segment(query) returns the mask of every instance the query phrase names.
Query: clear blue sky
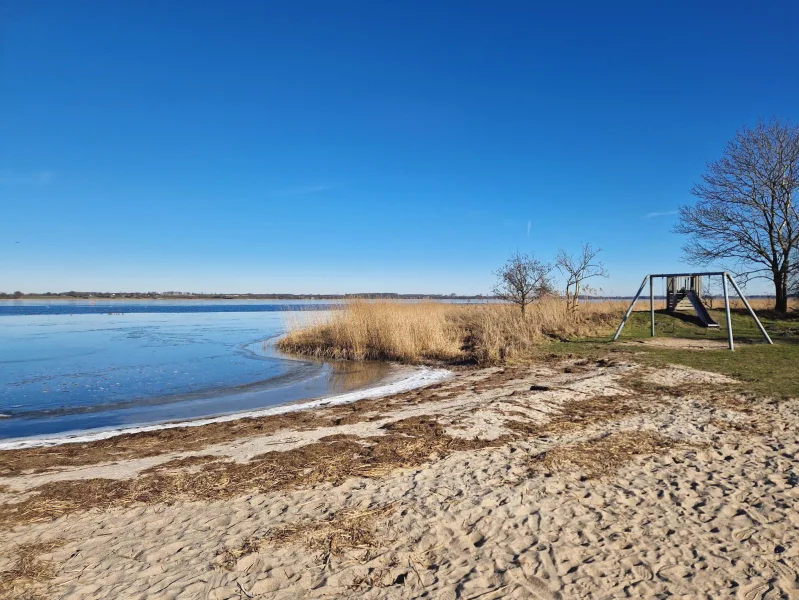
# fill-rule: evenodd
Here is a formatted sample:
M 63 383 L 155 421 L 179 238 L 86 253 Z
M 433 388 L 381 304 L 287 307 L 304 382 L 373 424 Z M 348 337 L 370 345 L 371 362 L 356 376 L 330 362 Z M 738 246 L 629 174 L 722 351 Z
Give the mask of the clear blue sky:
M 528 2 L 144 2 L 10 1 L 0 3 L 0 291 L 171 290 L 246 292 L 488 292 L 496 268 L 517 248 L 551 260 L 559 248 L 576 249 L 583 240 L 601 246 L 612 277 L 602 285 L 607 293 L 631 294 L 646 272 L 680 268 L 680 238 L 671 233 L 677 207 L 692 200 L 689 189 L 739 126 L 773 115 L 799 120 L 799 3 L 792 0 L 768 2 L 581 2 L 544 4 Z

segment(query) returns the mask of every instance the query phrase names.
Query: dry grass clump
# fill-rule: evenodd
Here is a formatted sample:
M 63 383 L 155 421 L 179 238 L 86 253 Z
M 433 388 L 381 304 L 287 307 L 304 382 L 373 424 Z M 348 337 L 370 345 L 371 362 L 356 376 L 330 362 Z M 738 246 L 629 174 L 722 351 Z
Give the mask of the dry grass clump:
M 221 565 L 228 570 L 232 570 L 241 557 L 257 552 L 268 545 L 301 544 L 309 550 L 318 554 L 319 561 L 324 564 L 329 563 L 331 557 L 341 555 L 350 550 L 368 550 L 378 546 L 379 542 L 377 531 L 383 519 L 394 510 L 393 504 L 364 510 L 347 510 L 334 514 L 328 520 L 306 522 L 282 526 L 268 531 L 265 536 L 258 538 L 248 538 L 239 548 L 223 551 Z
M 52 563 L 40 560 L 41 554 L 46 554 L 63 545 L 66 540 L 59 539 L 54 541 L 22 544 L 16 550 L 17 559 L 10 569 L 0 572 L 0 599 L 19 599 L 23 598 L 32 599 L 42 597 L 36 593 L 31 588 L 38 584 L 53 578 L 56 573 L 56 569 Z
M 617 323 L 626 307 L 623 302 L 598 302 L 586 303 L 577 311 L 570 311 L 560 298 L 547 298 L 530 305 L 524 315 L 516 306 L 500 304 L 469 306 L 460 313 L 453 313 L 463 333 L 463 349 L 467 358 L 483 365 L 497 364 L 522 359 L 534 354 L 543 341 L 550 339 L 566 339 L 591 336 L 607 331 Z
M 775 303 L 775 298 L 747 298 L 751 307 L 756 311 L 773 311 Z M 736 296 L 733 290 L 730 290 L 730 305 L 732 309 L 746 310 L 746 307 L 742 300 Z M 795 299 L 789 299 L 788 306 L 788 311 L 795 311 L 799 310 L 799 302 Z M 723 308 L 724 300 L 722 295 L 718 294 L 714 299 L 714 306 L 717 308 Z
M 50 520 L 69 513 L 96 508 L 124 507 L 138 504 L 173 503 L 177 501 L 221 500 L 249 493 L 263 493 L 329 482 L 337 484 L 350 477 L 379 477 L 398 468 L 414 467 L 458 451 L 498 445 L 505 441 L 464 440 L 446 435 L 443 428 L 430 417 L 415 417 L 386 425 L 387 435 L 365 438 L 350 436 L 309 444 L 287 451 L 273 451 L 254 457 L 245 464 L 222 460 L 178 470 L 173 469 L 157 470 L 128 480 L 99 479 L 49 482 L 35 488 L 30 496 L 20 502 L 0 504 L 0 526 L 6 527 Z
M 623 302 L 586 302 L 577 312 L 568 310 L 565 302 L 558 298 L 546 298 L 529 306 L 524 315 L 515 305 L 503 304 L 462 305 L 442 303 L 351 302 L 345 309 L 335 312 L 325 321 L 316 323 L 305 321 L 291 328 L 288 334 L 278 342 L 278 348 L 285 352 L 324 358 L 359 360 L 393 360 L 412 363 L 427 361 L 471 362 L 483 365 L 500 363 L 524 357 L 546 338 L 566 338 L 591 335 L 607 330 L 617 322 L 625 307 Z
M 565 401 L 546 423 L 540 424 L 529 421 L 514 419 L 505 421 L 504 426 L 508 429 L 526 436 L 534 435 L 542 437 L 567 434 L 612 421 L 618 421 L 633 415 L 642 413 L 647 410 L 647 404 L 652 401 L 646 398 L 636 399 L 626 396 L 598 396 Z
M 182 457 L 170 460 L 139 471 L 142 474 L 173 470 L 190 469 L 221 460 L 220 456 L 212 455 L 191 455 L 193 456 Z
M 339 556 L 348 550 L 359 549 L 367 550 L 378 545 L 377 531 L 382 519 L 394 510 L 393 504 L 365 510 L 350 510 L 334 515 L 328 520 L 285 526 L 268 532 L 264 540 L 271 544 L 284 544 L 301 543 L 310 550 L 320 553 L 320 561 L 327 563 L 331 556 Z
M 675 446 L 675 441 L 650 431 L 622 431 L 599 438 L 566 446 L 558 446 L 534 458 L 534 463 L 550 471 L 570 471 L 577 467 L 588 479 L 610 475 L 639 456 L 662 453 Z
M 450 317 L 453 305 L 432 302 L 403 304 L 387 302 L 370 302 L 360 301 L 349 303 L 344 310 L 335 311 L 327 321 L 300 325 L 278 342 L 278 347 L 283 351 L 323 358 L 358 360 L 383 359 L 416 362 L 420 360 L 433 360 L 450 361 L 458 359 L 461 354 L 461 345 L 457 330 Z

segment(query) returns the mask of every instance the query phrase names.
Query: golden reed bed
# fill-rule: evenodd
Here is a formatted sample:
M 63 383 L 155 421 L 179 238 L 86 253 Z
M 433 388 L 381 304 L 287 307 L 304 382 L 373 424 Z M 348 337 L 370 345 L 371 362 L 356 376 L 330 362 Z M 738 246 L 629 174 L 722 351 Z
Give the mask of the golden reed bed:
M 516 306 L 505 304 L 464 305 L 432 302 L 414 303 L 376 302 L 355 302 L 325 318 L 314 320 L 313 316 L 288 324 L 289 333 L 277 343 L 282 351 L 319 357 L 358 360 L 392 360 L 411 362 L 438 360 L 450 362 L 465 361 L 490 364 L 522 356 L 546 338 L 562 338 L 595 335 L 607 330 L 617 323 L 627 305 L 624 301 L 585 302 L 577 312 L 569 311 L 561 299 L 553 298 L 539 301 L 529 307 L 524 316 Z
M 629 304 L 628 300 L 616 300 L 583 302 L 577 311 L 570 311 L 562 298 L 552 297 L 540 300 L 529 306 L 525 315 L 512 304 L 485 304 L 467 305 L 435 302 L 403 303 L 387 301 L 357 301 L 349 303 L 345 309 L 324 317 L 312 312 L 287 324 L 289 333 L 278 342 L 278 348 L 285 352 L 323 358 L 359 360 L 392 360 L 410 363 L 427 361 L 466 362 L 484 365 L 495 364 L 528 356 L 546 339 L 571 339 L 610 334 L 617 325 Z M 751 303 L 755 311 L 773 308 L 773 299 L 755 299 Z M 642 298 L 635 307 L 638 311 L 649 310 L 648 298 Z M 731 302 L 732 309 L 744 309 L 740 299 Z M 655 309 L 665 309 L 665 301 L 656 299 Z M 713 308 L 720 309 L 724 304 L 716 298 Z

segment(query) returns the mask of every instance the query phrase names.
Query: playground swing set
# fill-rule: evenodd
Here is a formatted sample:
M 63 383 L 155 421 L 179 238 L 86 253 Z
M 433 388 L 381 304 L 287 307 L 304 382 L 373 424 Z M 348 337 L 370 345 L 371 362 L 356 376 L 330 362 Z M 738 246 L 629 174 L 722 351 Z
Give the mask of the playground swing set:
M 648 281 L 650 296 L 650 322 L 651 336 L 655 338 L 654 279 L 666 279 L 666 310 L 673 313 L 689 307 L 693 309 L 702 325 L 709 328 L 718 328 L 719 324 L 714 320 L 706 308 L 702 299 L 702 277 L 721 276 L 727 327 L 729 350 L 734 351 L 734 345 L 728 286 L 729 281 L 744 304 L 768 343 L 774 344 L 743 293 L 729 272 L 723 272 L 710 272 L 667 274 L 649 274 L 645 276 L 632 302 L 626 312 L 614 336 L 613 341 L 618 339 Z

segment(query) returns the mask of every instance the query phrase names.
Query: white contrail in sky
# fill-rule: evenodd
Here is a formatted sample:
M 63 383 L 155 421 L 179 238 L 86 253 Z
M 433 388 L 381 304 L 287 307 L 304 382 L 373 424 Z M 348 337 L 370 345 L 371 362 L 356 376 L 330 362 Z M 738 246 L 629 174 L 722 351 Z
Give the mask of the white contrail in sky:
M 653 218 L 672 215 L 678 214 L 679 211 L 675 210 L 671 211 L 657 212 L 652 212 L 645 215 L 644 216 L 643 218 Z
M 532 221 L 528 220 L 527 225 L 527 237 L 529 237 L 531 226 L 531 222 Z

